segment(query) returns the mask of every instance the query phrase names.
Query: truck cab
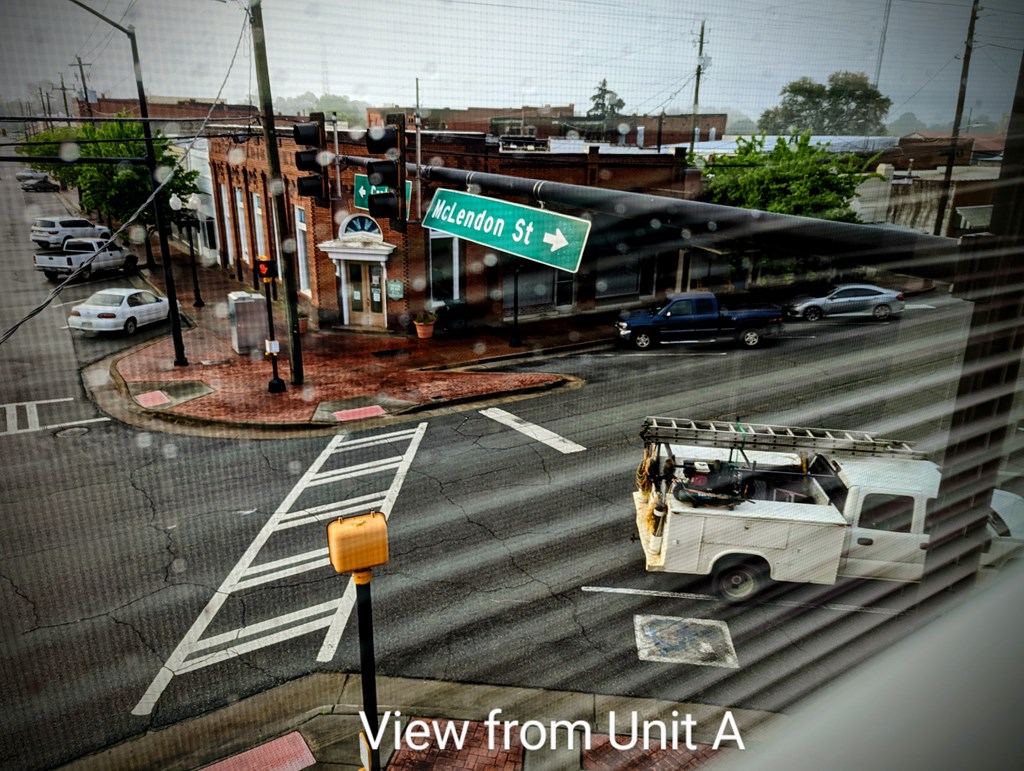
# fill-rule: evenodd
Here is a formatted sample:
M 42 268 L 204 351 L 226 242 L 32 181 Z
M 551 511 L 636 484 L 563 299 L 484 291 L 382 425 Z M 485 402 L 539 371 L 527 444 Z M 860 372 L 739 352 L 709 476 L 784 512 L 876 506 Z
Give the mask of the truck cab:
M 669 295 L 664 303 L 656 308 L 628 313 L 615 324 L 620 341 L 629 343 L 638 350 L 646 350 L 660 344 L 701 343 L 724 341 L 735 341 L 746 347 L 752 348 L 761 345 L 766 337 L 776 337 L 782 332 L 783 312 L 778 306 L 727 309 L 720 306 L 719 299 L 712 292 L 688 292 Z

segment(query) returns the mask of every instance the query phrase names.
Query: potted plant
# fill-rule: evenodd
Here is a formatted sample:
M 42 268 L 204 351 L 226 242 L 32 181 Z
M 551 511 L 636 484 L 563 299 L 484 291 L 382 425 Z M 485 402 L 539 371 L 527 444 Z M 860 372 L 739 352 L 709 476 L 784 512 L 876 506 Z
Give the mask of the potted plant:
M 425 309 L 417 313 L 413 320 L 418 338 L 429 338 L 433 337 L 434 325 L 437 319 L 437 313 L 429 309 Z

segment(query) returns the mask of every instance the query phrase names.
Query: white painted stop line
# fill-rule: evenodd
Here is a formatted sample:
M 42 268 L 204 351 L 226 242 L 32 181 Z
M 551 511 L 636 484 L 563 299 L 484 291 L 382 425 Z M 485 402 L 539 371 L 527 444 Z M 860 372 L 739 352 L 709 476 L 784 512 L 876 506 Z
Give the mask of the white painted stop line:
M 549 430 L 523 420 L 499 408 L 490 408 L 480 411 L 481 414 L 507 426 L 521 433 L 545 444 L 563 453 L 571 453 L 585 451 L 585 447 L 570 441 Z

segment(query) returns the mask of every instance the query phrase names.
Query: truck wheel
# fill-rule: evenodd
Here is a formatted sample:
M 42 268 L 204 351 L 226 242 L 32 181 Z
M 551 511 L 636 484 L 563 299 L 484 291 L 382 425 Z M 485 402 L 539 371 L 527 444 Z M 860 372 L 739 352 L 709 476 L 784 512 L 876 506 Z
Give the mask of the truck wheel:
M 872 312 L 872 315 L 875 320 L 882 321 L 887 320 L 892 315 L 890 306 L 883 304 L 875 307 Z
M 822 310 L 815 306 L 811 306 L 806 308 L 803 314 L 805 320 L 813 322 L 821 319 L 823 315 Z
M 755 563 L 747 562 L 729 564 L 717 571 L 714 578 L 714 590 L 716 595 L 729 604 L 737 604 L 749 601 L 761 592 L 767 584 L 763 568 Z
M 137 322 L 135 318 L 130 318 L 125 321 L 124 330 L 125 334 L 130 336 L 134 334 L 137 328 Z
M 59 275 L 56 271 L 49 270 L 45 270 L 47 271 L 43 271 L 45 278 L 52 282 L 58 281 Z
M 738 338 L 741 345 L 747 348 L 757 348 L 763 341 L 763 339 L 760 331 L 756 329 L 746 329 L 741 332 Z
M 631 336 L 631 341 L 634 347 L 639 350 L 646 350 L 652 347 L 654 340 L 653 336 L 647 332 L 640 331 L 638 332 L 634 332 Z

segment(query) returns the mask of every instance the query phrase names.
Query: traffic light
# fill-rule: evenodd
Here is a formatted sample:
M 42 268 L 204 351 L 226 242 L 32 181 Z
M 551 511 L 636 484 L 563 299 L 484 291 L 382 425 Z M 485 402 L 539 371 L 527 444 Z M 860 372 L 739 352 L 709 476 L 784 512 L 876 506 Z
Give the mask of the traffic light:
M 387 116 L 391 124 L 381 127 L 371 127 L 366 134 L 366 146 L 369 153 L 386 155 L 386 160 L 370 160 L 366 166 L 369 183 L 375 188 L 389 188 L 385 191 L 371 193 L 368 197 L 368 206 L 371 216 L 391 218 L 392 227 L 398 230 L 404 230 L 407 217 L 405 192 L 406 182 L 405 156 L 406 146 L 404 114 Z
M 301 196 L 315 196 L 322 205 L 329 205 L 330 198 L 329 177 L 328 169 L 334 155 L 327 149 L 327 137 L 325 127 L 325 117 L 323 113 L 310 113 L 313 122 L 302 123 L 293 125 L 293 138 L 296 144 L 314 148 L 297 151 L 295 155 L 295 163 L 299 171 L 312 172 L 312 175 L 297 178 L 297 193 Z

